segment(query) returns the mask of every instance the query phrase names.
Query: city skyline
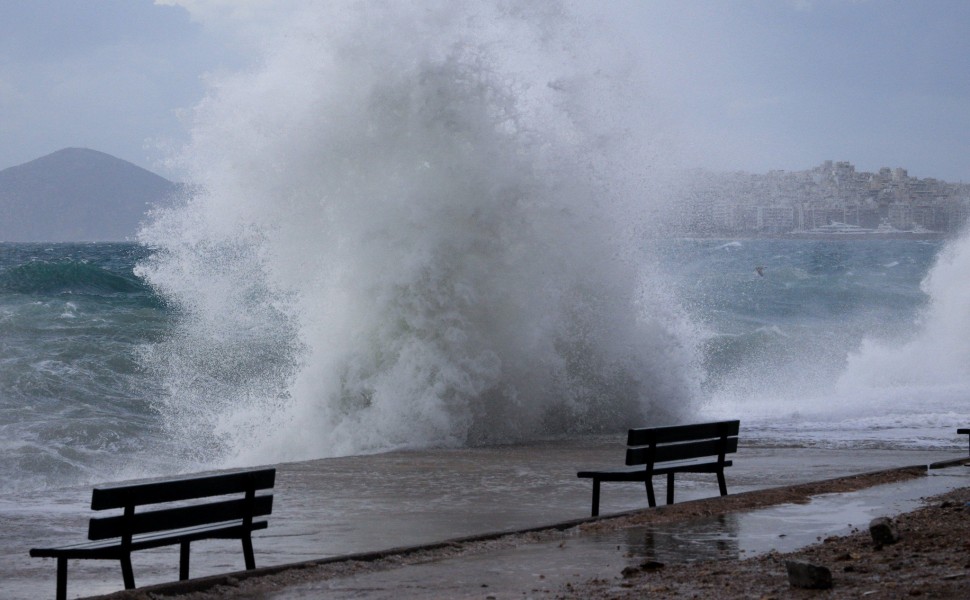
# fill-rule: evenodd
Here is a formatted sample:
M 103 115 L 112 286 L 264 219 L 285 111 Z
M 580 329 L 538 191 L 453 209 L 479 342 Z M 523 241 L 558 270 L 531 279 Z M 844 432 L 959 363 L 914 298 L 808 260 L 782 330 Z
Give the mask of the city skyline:
M 849 161 L 827 160 L 813 167 L 796 171 L 775 170 L 766 173 L 720 172 L 697 169 L 681 172 L 679 192 L 657 217 L 668 226 L 668 231 L 696 234 L 785 234 L 818 230 L 822 232 L 834 225 L 851 226 L 837 233 L 859 233 L 878 230 L 881 234 L 906 232 L 953 234 L 961 231 L 970 218 L 970 184 L 911 176 L 904 167 L 883 167 L 874 172 L 860 171 Z M 15 202 L 6 208 L 12 210 L 20 196 L 41 193 L 27 204 L 34 205 L 44 202 L 71 203 L 67 188 L 52 186 L 51 182 L 63 179 L 64 157 L 73 163 L 71 176 L 96 186 L 101 173 L 95 162 L 74 158 L 95 157 L 138 171 L 142 168 L 121 157 L 113 157 L 95 149 L 65 149 L 0 171 L 0 199 Z M 32 172 L 34 185 L 23 188 L 23 173 Z M 45 199 L 42 189 L 49 192 L 60 189 L 54 196 Z
M 910 232 L 952 234 L 962 231 L 970 216 L 970 184 L 910 176 L 906 168 L 882 167 L 876 172 L 860 171 L 849 161 L 827 160 L 812 168 L 798 171 L 775 170 L 762 174 L 743 172 L 722 173 L 698 172 L 684 180 L 682 199 L 672 218 L 682 230 L 693 233 L 735 233 L 786 234 L 800 232 L 838 233 L 842 234 L 867 232 L 892 233 Z M 835 232 L 833 225 L 842 228 Z

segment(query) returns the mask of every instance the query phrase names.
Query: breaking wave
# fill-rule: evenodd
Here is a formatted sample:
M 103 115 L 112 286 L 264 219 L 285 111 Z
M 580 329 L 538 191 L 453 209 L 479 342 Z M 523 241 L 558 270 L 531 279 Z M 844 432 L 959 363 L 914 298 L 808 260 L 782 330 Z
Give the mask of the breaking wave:
M 142 364 L 160 376 L 167 391 L 156 407 L 192 457 L 236 464 L 374 451 L 398 447 L 495 443 L 575 432 L 617 431 L 633 424 L 668 422 L 688 416 L 699 382 L 693 328 L 652 272 L 641 243 L 650 210 L 648 154 L 623 128 L 637 111 L 609 74 L 586 68 L 570 48 L 585 47 L 584 27 L 556 5 L 528 9 L 504 3 L 421 2 L 371 10 L 354 2 L 302 8 L 264 37 L 262 64 L 251 71 L 212 80 L 208 96 L 195 110 L 191 141 L 177 159 L 200 191 L 175 208 L 157 213 L 140 238 L 155 251 L 136 271 L 177 308 L 178 324 L 169 338 L 144 348 Z

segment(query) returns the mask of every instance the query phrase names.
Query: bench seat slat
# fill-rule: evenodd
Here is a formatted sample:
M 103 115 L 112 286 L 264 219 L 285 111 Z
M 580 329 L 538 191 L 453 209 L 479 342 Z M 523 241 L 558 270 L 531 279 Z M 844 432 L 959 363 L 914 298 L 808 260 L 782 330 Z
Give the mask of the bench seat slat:
M 722 443 L 720 439 L 707 440 L 663 445 L 652 449 L 648 447 L 642 448 L 628 448 L 626 455 L 626 465 L 641 465 L 650 462 L 659 463 L 671 461 L 699 458 L 718 455 L 722 449 Z M 725 440 L 723 448 L 726 453 L 733 453 L 737 451 L 738 445 L 738 438 L 732 437 Z
M 96 510 L 122 508 L 127 505 L 140 505 L 188 500 L 244 492 L 250 488 L 257 490 L 270 489 L 275 485 L 275 468 L 233 473 L 183 479 L 175 481 L 165 481 L 117 487 L 97 488 L 93 489 L 91 509 Z
M 211 526 L 198 527 L 134 538 L 129 551 L 135 551 L 178 544 L 184 541 L 194 541 L 206 539 L 236 539 L 247 532 L 265 529 L 269 526 L 266 521 L 255 521 L 248 528 L 240 522 L 215 527 Z M 118 559 L 125 554 L 122 545 L 116 539 L 108 541 L 98 541 L 51 548 L 36 548 L 30 550 L 30 557 L 106 559 Z
M 646 481 L 647 471 L 643 468 L 634 470 L 584 471 L 577 473 L 578 478 L 594 478 L 603 481 Z M 701 473 L 717 473 L 721 467 L 728 467 L 734 465 L 730 459 L 722 463 L 715 462 L 682 464 L 656 468 L 651 472 L 655 476 L 673 472 L 678 473 L 684 472 Z
M 128 517 L 123 515 L 107 517 L 92 518 L 89 523 L 89 540 L 98 540 L 119 537 L 126 533 L 136 535 L 167 530 L 180 529 L 202 525 L 243 519 L 248 514 L 254 517 L 271 515 L 273 498 L 272 494 L 253 497 L 252 511 L 248 511 L 248 503 L 246 499 L 227 500 L 218 502 L 136 513 Z
M 627 446 L 646 446 L 652 443 L 660 444 L 726 436 L 738 436 L 740 429 L 740 420 L 726 421 L 665 427 L 651 428 L 629 429 Z

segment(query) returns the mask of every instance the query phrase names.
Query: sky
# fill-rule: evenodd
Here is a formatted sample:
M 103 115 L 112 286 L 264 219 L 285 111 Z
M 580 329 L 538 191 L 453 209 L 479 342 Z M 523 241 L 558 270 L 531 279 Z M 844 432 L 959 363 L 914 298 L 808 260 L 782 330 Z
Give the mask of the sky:
M 685 166 L 724 171 L 803 170 L 827 160 L 849 160 L 862 172 L 901 166 L 913 176 L 970 182 L 970 34 L 970 2 L 959 0 L 615 0 L 584 5 L 583 9 L 602 21 L 648 83 L 651 109 L 684 156 Z M 259 58 L 251 27 L 285 4 L 239 0 L 0 0 L 0 170 L 66 147 L 88 147 L 108 153 L 177 180 L 179 173 L 169 171 L 163 159 L 188 140 L 188 114 L 205 96 L 207 78 L 251 66 Z

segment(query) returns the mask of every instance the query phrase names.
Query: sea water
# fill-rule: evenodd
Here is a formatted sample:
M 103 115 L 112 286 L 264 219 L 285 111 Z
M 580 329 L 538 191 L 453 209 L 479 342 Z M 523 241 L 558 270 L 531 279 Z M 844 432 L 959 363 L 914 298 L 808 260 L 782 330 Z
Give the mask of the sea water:
M 573 476 L 585 463 L 612 464 L 625 427 L 740 417 L 746 459 L 730 483 L 737 490 L 931 458 L 966 447 L 954 430 L 970 422 L 969 241 L 672 240 L 665 224 L 678 199 L 678 149 L 635 64 L 598 21 L 554 3 L 523 7 L 503 2 L 431 1 L 370 8 L 358 2 L 273 3 L 273 15 L 241 10 L 232 14 L 259 53 L 245 72 L 208 75 L 206 97 L 186 116 L 191 140 L 170 159 L 192 193 L 150 216 L 135 242 L 124 244 L 0 244 L 0 515 L 9 544 L 0 576 L 2 596 L 29 598 L 53 586 L 53 564 L 26 558 L 28 547 L 71 542 L 83 532 L 91 484 L 256 464 L 280 464 L 279 509 L 256 551 L 262 565 L 586 515 L 589 488 Z M 96 563 L 71 570 L 72 594 L 119 589 L 117 565 Z M 140 584 L 173 579 L 173 555 L 142 553 L 136 568 Z M 192 559 L 206 575 L 238 568 L 238 548 L 234 545 Z M 615 509 L 642 506 L 642 489 L 609 495 Z
M 693 323 L 703 377 L 687 419 L 742 418 L 745 440 L 826 447 L 956 448 L 955 428 L 968 422 L 965 367 L 949 357 L 965 351 L 958 318 L 947 311 L 963 283 L 940 281 L 956 269 L 958 243 L 897 240 L 841 241 L 773 240 L 671 240 L 643 242 L 657 272 Z M 359 449 L 347 446 L 328 453 L 326 443 L 311 444 L 309 448 L 272 448 L 250 455 L 214 436 L 210 441 L 197 430 L 175 427 L 195 418 L 199 426 L 216 427 L 211 405 L 200 398 L 198 406 L 173 403 L 172 372 L 155 364 L 181 358 L 187 317 L 184 308 L 167 300 L 136 274 L 153 250 L 137 244 L 0 244 L 0 428 L 5 456 L 0 467 L 7 491 L 23 491 L 233 465 L 273 463 L 302 452 L 306 458 L 387 450 L 398 447 L 395 439 L 382 448 L 363 430 Z M 194 356 L 202 364 L 185 366 L 216 394 L 224 388 L 256 395 L 281 373 L 310 368 L 306 355 L 270 351 L 297 333 L 286 327 L 281 333 L 264 323 L 266 340 L 255 325 L 246 331 L 208 331 L 236 338 L 205 343 Z M 290 424 L 286 434 L 297 444 L 311 432 L 325 442 L 342 425 L 323 418 Z M 460 431 L 460 422 L 452 436 L 413 437 L 409 447 L 457 446 L 489 443 Z M 247 410 L 264 410 L 267 425 L 281 407 L 263 399 L 232 395 L 212 399 L 219 407 L 238 402 Z M 570 430 L 553 421 L 498 441 L 549 440 Z M 424 400 L 406 385 L 397 391 L 395 415 Z M 652 414 L 647 408 L 638 423 L 618 417 L 613 432 L 629 425 L 667 422 L 668 413 Z M 672 341 L 665 335 L 643 340 L 661 354 Z M 659 389 L 647 389 L 653 403 L 674 402 Z M 490 397 L 485 393 L 474 408 L 488 418 Z M 296 391 L 272 399 L 284 409 Z M 507 406 L 500 406 L 502 418 L 522 419 Z M 604 431 L 578 425 L 573 432 Z M 935 323 L 947 318 L 954 328 Z M 207 352 L 230 352 L 209 358 Z
M 684 177 L 678 149 L 631 54 L 582 3 L 517 4 L 443 0 L 372 9 L 357 2 L 291 3 L 232 15 L 256 55 L 245 71 L 208 75 L 206 96 L 185 117 L 191 141 L 171 154 L 171 168 L 185 175 L 187 195 L 151 213 L 133 243 L 80 245 L 0 244 L 0 474 L 11 491 L 178 472 L 418 448 L 459 448 L 619 432 L 630 426 L 741 417 L 746 437 L 813 445 L 957 446 L 955 427 L 968 423 L 970 382 L 966 275 L 970 241 L 675 240 L 667 227 Z
M 184 174 L 190 193 L 150 215 L 135 241 L 127 244 L 0 244 L 0 514 L 9 549 L 0 578 L 3 596 L 28 598 L 54 585 L 51 562 L 27 559 L 28 547 L 70 542 L 82 531 L 91 484 L 260 463 L 280 465 L 279 510 L 257 549 L 260 565 L 586 515 L 589 488 L 572 475 L 587 458 L 611 465 L 625 427 L 740 417 L 748 466 L 731 483 L 742 489 L 931 457 L 965 447 L 954 431 L 970 422 L 967 274 L 970 270 L 970 241 L 671 240 L 665 228 L 683 172 L 672 136 L 629 54 L 578 3 L 523 6 L 502 2 L 435 0 L 370 8 L 357 2 L 279 3 L 231 15 L 259 53 L 246 71 L 209 74 L 207 95 L 186 115 L 191 141 L 172 155 L 170 167 Z M 118 589 L 116 564 L 72 566 L 72 594 Z M 140 583 L 172 580 L 172 555 L 145 553 L 136 567 Z M 237 547 L 199 554 L 204 574 L 239 568 Z M 617 509 L 643 505 L 634 489 L 609 496 Z M 870 448 L 879 460 L 847 463 L 842 448 Z M 758 465 L 756 445 L 795 447 Z M 429 472 L 448 485 L 426 486 Z
M 155 469 L 151 447 L 165 447 L 151 402 L 158 390 L 139 365 L 138 348 L 164 336 L 172 317 L 159 297 L 131 272 L 135 263 L 147 253 L 138 245 L 80 244 L 0 244 L 0 444 L 3 450 L 0 474 L 11 492 L 102 479 L 109 472 L 138 474 Z
M 805 241 L 783 240 L 689 241 L 664 244 L 664 261 L 692 318 L 701 324 L 705 386 L 703 414 L 715 417 L 743 416 L 747 428 L 756 428 L 760 437 L 782 443 L 864 447 L 934 447 L 954 444 L 954 424 L 968 421 L 966 340 L 960 331 L 968 310 L 967 288 L 961 281 L 967 265 L 968 240 L 946 242 L 910 240 Z

